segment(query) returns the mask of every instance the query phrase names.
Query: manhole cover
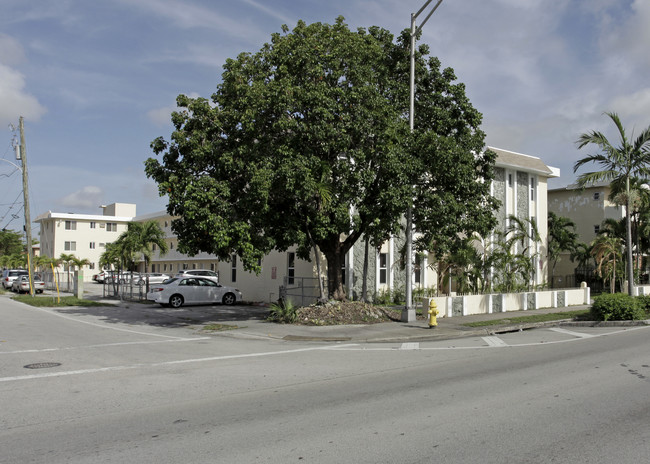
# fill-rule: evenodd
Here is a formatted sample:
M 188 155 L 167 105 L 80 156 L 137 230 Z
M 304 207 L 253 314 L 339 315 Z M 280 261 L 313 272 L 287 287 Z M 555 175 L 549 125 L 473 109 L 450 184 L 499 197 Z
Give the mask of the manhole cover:
M 53 362 L 44 362 L 40 363 L 36 363 L 25 365 L 24 368 L 33 369 L 38 369 L 56 367 L 61 365 L 61 363 Z

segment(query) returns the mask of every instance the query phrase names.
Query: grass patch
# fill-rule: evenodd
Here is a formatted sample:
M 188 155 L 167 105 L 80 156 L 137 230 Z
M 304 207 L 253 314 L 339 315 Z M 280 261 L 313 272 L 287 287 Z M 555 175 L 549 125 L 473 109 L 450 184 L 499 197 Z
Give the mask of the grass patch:
M 566 319 L 589 320 L 590 310 L 578 310 L 576 311 L 572 311 L 534 315 L 516 317 L 512 317 L 501 319 L 488 320 L 462 324 L 463 326 L 474 327 L 491 326 L 496 325 L 543 322 Z
M 202 327 L 203 332 L 204 331 L 212 331 L 210 332 L 219 331 L 224 331 L 238 329 L 239 327 L 235 325 L 221 324 L 216 323 L 214 324 L 208 324 Z
M 37 307 L 58 307 L 81 306 L 87 307 L 98 306 L 115 306 L 112 304 L 82 299 L 72 296 L 65 296 L 60 298 L 49 296 L 43 296 L 33 297 L 29 295 L 17 295 L 11 298 L 16 301 Z

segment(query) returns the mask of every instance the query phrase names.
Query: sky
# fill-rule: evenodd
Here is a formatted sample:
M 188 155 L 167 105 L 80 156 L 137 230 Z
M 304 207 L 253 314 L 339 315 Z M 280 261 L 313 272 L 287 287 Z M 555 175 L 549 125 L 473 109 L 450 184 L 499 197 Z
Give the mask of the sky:
M 100 206 L 116 202 L 137 203 L 137 215 L 163 211 L 167 199 L 158 195 L 157 185 L 144 174 L 144 160 L 154 156 L 149 144 L 159 135 L 168 140 L 172 131 L 170 120 L 177 94 L 209 98 L 220 82 L 224 62 L 242 52 L 256 52 L 285 24 L 293 28 L 297 21 L 332 23 L 340 15 L 351 28 L 381 26 L 396 35 L 410 26 L 410 17 L 426 0 L 106 0 L 3 0 L 0 18 L 0 228 L 22 230 L 24 221 L 21 173 L 13 150 L 20 115 L 24 118 L 31 219 L 47 211 L 101 214 Z M 561 178 L 550 180 L 551 189 L 574 182 L 573 165 L 579 159 L 596 151 L 585 148 L 578 150 L 575 142 L 582 132 L 601 130 L 614 142 L 617 138 L 613 125 L 603 112 L 618 112 L 627 131 L 637 135 L 650 124 L 650 0 L 444 0 L 423 28 L 421 40 L 445 67 L 452 67 L 475 108 L 482 112 L 487 145 L 535 156 L 561 170 Z

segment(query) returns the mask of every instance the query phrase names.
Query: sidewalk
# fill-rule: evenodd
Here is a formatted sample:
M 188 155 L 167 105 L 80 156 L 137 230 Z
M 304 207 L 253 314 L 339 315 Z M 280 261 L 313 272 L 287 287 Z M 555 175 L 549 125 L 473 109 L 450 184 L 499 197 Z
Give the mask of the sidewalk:
M 531 315 L 584 310 L 590 307 L 586 305 L 568 307 L 554 308 L 491 314 L 438 318 L 438 327 L 429 329 L 427 320 L 419 320 L 412 322 L 391 322 L 363 325 L 313 326 L 282 324 L 249 320 L 244 323 L 238 322 L 239 329 L 225 332 L 224 335 L 239 337 L 243 336 L 280 339 L 290 341 L 341 342 L 397 342 L 439 340 L 478 336 L 483 336 L 538 327 L 558 325 L 569 320 L 535 323 L 517 324 L 510 322 L 509 318 Z M 502 324 L 480 327 L 468 327 L 463 324 L 490 320 L 502 320 Z M 572 324 L 591 325 L 605 323 L 583 322 Z M 631 323 L 620 322 L 616 325 Z
M 220 336 L 247 339 L 272 339 L 288 341 L 306 341 L 326 343 L 354 342 L 358 343 L 428 341 L 484 336 L 539 327 L 547 327 L 560 325 L 587 326 L 615 326 L 650 325 L 650 321 L 578 322 L 567 320 L 531 323 L 513 323 L 509 319 L 533 315 L 584 310 L 589 309 L 588 305 L 486 314 L 438 318 L 438 327 L 428 328 L 428 320 L 418 320 L 411 322 L 388 322 L 373 324 L 318 326 L 273 323 L 266 320 L 268 313 L 267 307 L 250 305 L 239 305 L 232 307 L 206 306 L 184 306 L 182 310 L 166 311 L 155 305 L 104 298 L 100 295 L 88 296 L 90 300 L 100 301 L 113 305 L 123 320 L 141 321 L 146 319 L 147 323 L 163 326 L 188 326 L 186 321 L 189 315 L 196 323 L 193 330 L 199 330 L 202 325 L 218 323 L 235 328 L 231 330 L 218 331 L 212 333 Z M 466 323 L 499 320 L 500 324 L 477 327 L 466 327 Z

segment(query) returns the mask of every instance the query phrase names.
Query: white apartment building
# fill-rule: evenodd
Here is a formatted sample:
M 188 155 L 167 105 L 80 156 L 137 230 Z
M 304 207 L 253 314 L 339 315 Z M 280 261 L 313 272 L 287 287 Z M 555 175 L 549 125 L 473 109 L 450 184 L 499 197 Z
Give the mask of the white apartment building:
M 122 232 L 126 231 L 128 223 L 134 220 L 136 209 L 136 204 L 114 203 L 107 206 L 101 206 L 103 214 L 99 215 L 48 212 L 38 216 L 33 222 L 40 224 L 40 254 L 47 257 L 58 258 L 62 254 L 73 254 L 80 259 L 88 259 L 91 264 L 85 267 L 84 280 L 91 280 L 93 271 L 98 270 L 100 257 L 105 250 L 106 244 L 111 243 L 117 239 Z
M 178 252 L 178 240 L 171 230 L 172 218 L 165 211 L 137 216 L 135 204 L 116 203 L 103 208 L 102 216 L 48 212 L 35 219 L 41 226 L 41 255 L 59 257 L 61 253 L 70 253 L 82 259 L 86 258 L 92 263 L 85 274 L 85 280 L 91 280 L 93 271 L 99 269 L 99 259 L 107 244 L 117 239 L 131 221 L 157 221 L 165 235 L 169 250 L 164 256 L 154 247 L 149 269 L 144 269 L 144 263 L 140 263 L 139 272 L 160 272 L 172 275 L 183 269 L 208 269 L 218 272 L 222 283 L 240 288 L 246 301 L 272 302 L 278 299 L 280 286 L 285 284 L 313 296 L 317 294 L 317 272 L 314 258 L 310 262 L 298 259 L 294 250 L 270 252 L 260 263 L 261 271 L 259 275 L 244 270 L 238 257 L 234 255 L 227 261 L 221 261 L 214 255 L 203 253 L 190 257 Z M 559 176 L 559 170 L 546 165 L 539 158 L 496 148 L 489 148 L 497 153 L 496 176 L 492 184 L 492 195 L 501 201 L 501 208 L 496 212 L 499 229 L 504 230 L 507 218 L 511 215 L 527 219 L 536 218 L 541 239 L 535 249 L 540 256 L 535 277 L 535 284 L 545 283 L 547 271 L 546 253 L 547 235 L 547 178 Z M 404 235 L 392 237 L 377 250 L 370 250 L 367 288 L 370 295 L 383 291 L 404 290 L 406 277 L 399 261 L 399 251 L 405 240 Z M 364 252 L 364 242 L 360 239 L 347 254 L 343 271 L 343 281 L 349 296 L 357 298 L 361 295 Z M 429 265 L 432 257 L 426 255 L 417 257 L 412 276 L 413 288 L 436 286 L 436 275 Z M 321 276 L 326 276 L 327 261 L 321 256 Z

